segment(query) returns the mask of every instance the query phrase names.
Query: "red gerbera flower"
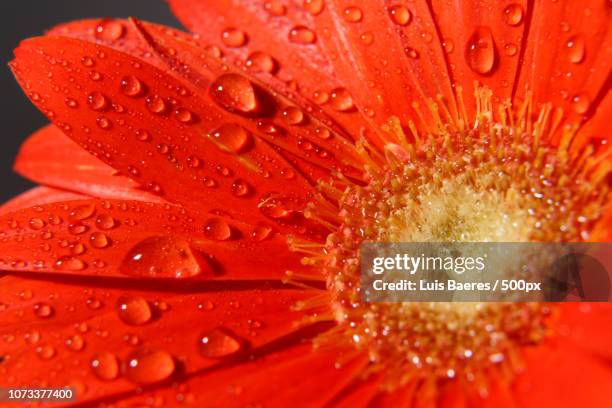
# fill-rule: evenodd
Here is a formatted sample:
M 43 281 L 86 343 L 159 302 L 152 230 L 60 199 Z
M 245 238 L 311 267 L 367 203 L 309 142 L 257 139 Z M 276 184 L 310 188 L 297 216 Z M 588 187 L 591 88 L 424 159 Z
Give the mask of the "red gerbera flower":
M 73 386 L 79 403 L 109 406 L 384 406 L 612 406 L 611 317 L 608 305 L 363 303 L 359 293 L 359 243 L 371 241 L 608 241 L 610 157 L 605 133 L 609 113 L 610 3 L 603 1 L 476 2 L 410 1 L 170 0 L 171 7 L 194 35 L 139 20 L 85 20 L 58 26 L 44 36 L 26 40 L 17 48 L 11 68 L 28 96 L 53 123 L 34 134 L 24 145 L 16 162 L 17 171 L 42 185 L 4 205 L 0 219 L 0 322 L 0 377 L 6 386 Z

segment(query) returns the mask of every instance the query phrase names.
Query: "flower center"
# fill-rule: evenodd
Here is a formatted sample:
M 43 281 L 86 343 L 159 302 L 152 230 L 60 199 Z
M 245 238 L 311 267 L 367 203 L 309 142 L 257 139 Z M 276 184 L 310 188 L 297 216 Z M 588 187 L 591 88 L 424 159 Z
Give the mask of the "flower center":
M 569 148 L 575 131 L 568 127 L 555 145 L 544 129 L 552 129 L 546 113 L 533 123 L 510 108 L 497 120 L 493 120 L 490 92 L 482 87 L 477 92 L 480 103 L 473 126 L 466 118 L 444 122 L 437 118 L 424 135 L 419 134 L 411 123 L 412 137 L 407 137 L 397 119 L 392 118 L 382 130 L 384 145 L 379 149 L 362 140 L 356 143 L 363 155 L 367 184 L 359 184 L 343 178 L 322 188 L 322 192 L 337 189 L 337 216 L 333 217 L 324 205 L 310 206 L 306 216 L 338 225 L 328 237 L 321 256 L 311 256 L 303 261 L 325 269 L 334 318 L 339 328 L 319 341 L 346 341 L 369 354 L 372 370 L 384 372 L 387 386 L 392 388 L 414 379 L 463 377 L 477 382 L 492 365 L 508 375 L 515 372 L 520 348 L 542 341 L 546 337 L 551 311 L 547 305 L 532 303 L 368 303 L 361 298 L 359 247 L 362 242 L 574 242 L 587 240 L 595 227 L 607 198 L 607 176 L 610 167 L 600 167 L 602 161 L 590 160 L 596 147 Z M 294 241 L 291 247 L 300 251 L 300 244 Z

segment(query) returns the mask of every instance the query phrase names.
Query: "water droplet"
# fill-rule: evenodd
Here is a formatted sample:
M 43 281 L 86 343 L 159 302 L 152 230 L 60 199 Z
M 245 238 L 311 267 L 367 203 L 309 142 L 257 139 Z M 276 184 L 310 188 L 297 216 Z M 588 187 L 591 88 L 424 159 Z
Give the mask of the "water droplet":
M 97 248 L 99 249 L 108 247 L 110 245 L 110 241 L 107 235 L 103 233 L 99 232 L 95 232 L 90 235 L 90 242 L 92 246 L 92 247 Z
M 95 65 L 95 64 L 94 60 L 90 57 L 89 56 L 85 56 L 81 58 L 81 63 L 86 67 L 91 67 Z
M 513 56 L 517 54 L 518 50 L 518 48 L 516 44 L 512 43 L 506 43 L 504 47 L 506 55 L 511 56 Z
M 201 355 L 206 358 L 223 358 L 235 354 L 243 348 L 243 343 L 236 337 L 228 331 L 221 328 L 211 330 L 207 331 L 202 334 L 199 341 L 198 348 Z
M 256 226 L 252 232 L 251 231 L 251 236 L 254 240 L 259 242 L 264 240 L 268 238 L 271 234 L 273 230 L 269 227 L 265 226 Z
M 98 24 L 95 30 L 95 34 L 98 39 L 111 42 L 119 39 L 123 36 L 125 32 L 125 28 L 122 23 L 114 20 L 105 20 Z
M 490 74 L 494 68 L 496 51 L 491 30 L 487 27 L 481 26 L 474 31 L 467 44 L 465 56 L 469 67 L 475 72 L 482 75 Z
M 96 310 L 102 307 L 103 305 L 101 301 L 98 298 L 94 297 L 89 297 L 86 301 L 87 306 L 91 309 L 94 310 Z
M 248 68 L 255 72 L 260 72 L 273 73 L 276 69 L 277 65 L 275 60 L 268 54 L 263 52 L 257 51 L 252 53 L 251 53 L 245 63 Z
M 151 135 L 147 130 L 141 129 L 137 129 L 135 132 L 135 133 L 137 140 L 144 142 L 149 141 L 152 139 Z
M 114 218 L 108 214 L 101 214 L 97 217 L 96 222 L 96 227 L 102 230 L 108 230 L 113 228 L 116 226 L 116 222 Z
M 72 108 L 76 108 L 78 105 L 78 104 L 75 99 L 69 98 L 65 98 L 65 103 L 68 107 Z
M 233 27 L 225 29 L 222 33 L 222 39 L 223 43 L 229 47 L 240 47 L 246 44 L 247 40 L 247 36 L 245 32 L 239 29 Z
M 38 218 L 33 218 L 29 220 L 29 225 L 31 229 L 35 230 L 39 230 L 43 228 L 46 224 L 42 219 Z
M 329 94 L 327 92 L 320 90 L 318 90 L 313 93 L 313 98 L 314 102 L 320 105 L 325 103 L 328 102 L 329 98 Z
M 149 111 L 157 114 L 161 114 L 165 111 L 167 107 L 166 103 L 163 98 L 158 95 L 150 95 L 145 98 L 145 102 L 146 106 Z
M 135 276 L 185 278 L 203 274 L 207 275 L 212 274 L 212 270 L 209 264 L 193 250 L 188 242 L 179 238 L 167 236 L 155 236 L 146 239 L 136 244 L 129 252 L 120 265 L 120 272 L 124 274 Z
M 211 133 L 208 135 L 214 140 L 225 150 L 235 153 L 241 153 L 249 149 L 252 143 L 252 136 L 245 128 L 233 123 L 228 123 L 222 125 Z
M 453 52 L 454 50 L 454 42 L 450 39 L 444 39 L 443 43 L 442 44 L 445 51 L 445 52 L 449 54 Z
M 352 6 L 345 8 L 343 12 L 344 18 L 346 21 L 354 23 L 357 22 L 361 21 L 363 17 L 363 13 L 360 8 Z
M 302 123 L 304 119 L 304 114 L 299 108 L 295 107 L 288 107 L 283 110 L 281 114 L 283 118 L 288 124 L 292 125 L 296 125 Z
M 324 5 L 324 0 L 304 0 L 303 5 L 304 9 L 313 15 L 317 15 L 321 13 L 323 9 Z
M 33 308 L 34 312 L 35 315 L 40 318 L 49 318 L 53 316 L 54 314 L 54 310 L 52 306 L 47 303 L 41 302 L 35 304 Z
M 148 302 L 144 298 L 124 295 L 119 298 L 117 304 L 117 308 L 118 314 L 122 321 L 129 325 L 142 325 L 148 322 L 152 319 L 152 312 Z
M 175 372 L 175 363 L 173 357 L 165 351 L 160 350 L 140 349 L 130 354 L 127 359 L 127 363 L 125 369 L 125 376 L 131 381 L 138 384 L 150 384 L 162 381 L 170 377 Z
M 52 358 L 55 356 L 56 352 L 55 348 L 49 344 L 45 344 L 45 345 L 38 346 L 35 350 L 38 355 L 41 359 L 47 360 Z
M 185 123 L 189 123 L 193 121 L 194 119 L 194 115 L 189 110 L 182 108 L 176 108 L 174 112 L 174 117 L 179 121 Z
M 86 268 L 86 264 L 81 260 L 77 258 L 68 256 L 64 256 L 56 260 L 55 267 L 60 270 L 67 271 L 80 271 Z
M 74 351 L 82 351 L 85 346 L 85 342 L 82 336 L 78 334 L 76 334 L 71 337 L 67 339 L 66 338 L 65 344 L 68 348 Z
M 214 240 L 220 241 L 224 241 L 230 239 L 232 235 L 232 231 L 231 228 L 227 222 L 220 218 L 212 218 L 205 223 L 204 227 L 204 231 L 206 235 L 210 238 Z
M 520 25 L 523 20 L 523 9 L 521 5 L 516 3 L 514 3 L 507 6 L 504 10 L 504 18 L 506 23 L 512 26 L 516 26 Z
M 571 63 L 578 64 L 584 60 L 585 52 L 585 45 L 584 40 L 581 35 L 577 35 L 569 38 L 566 44 L 568 51 L 567 56 L 568 54 L 568 59 Z
M 79 221 L 87 219 L 94 215 L 96 207 L 92 202 L 87 204 L 81 205 L 75 207 L 70 211 L 69 215 L 69 219 L 75 221 Z
M 304 26 L 296 26 L 289 31 L 289 37 L 290 41 L 297 44 L 301 44 L 305 45 L 314 43 L 316 39 L 316 35 L 313 31 L 308 28 Z
M 406 47 L 404 50 L 405 54 L 410 58 L 412 59 L 416 59 L 420 56 L 419 55 L 418 51 L 413 48 L 409 47 Z
M 269 0 L 264 3 L 264 9 L 269 13 L 274 16 L 282 16 L 286 14 L 286 8 L 280 0 Z
M 96 376 L 102 380 L 108 381 L 113 380 L 117 378 L 119 374 L 119 364 L 117 359 L 115 355 L 109 352 L 103 352 L 98 354 L 97 354 L 91 362 L 91 366 L 93 371 Z
M 87 98 L 88 104 L 90 108 L 96 111 L 101 111 L 105 110 L 109 107 L 109 103 L 108 99 L 101 93 L 96 91 L 89 94 Z
M 107 117 L 103 116 L 99 116 L 96 120 L 97 125 L 101 128 L 106 130 L 110 128 L 112 126 L 111 122 Z
M 128 96 L 134 97 L 138 96 L 142 93 L 144 88 L 142 83 L 139 79 L 134 76 L 125 76 L 121 79 L 120 84 L 120 88 L 123 93 Z
M 408 8 L 403 5 L 395 5 L 389 8 L 389 14 L 393 22 L 396 24 L 404 26 L 408 25 L 410 22 L 412 17 L 411 13 Z
M 337 88 L 331 91 L 330 98 L 330 103 L 333 108 L 338 111 L 344 112 L 353 109 L 354 105 L 352 98 L 348 91 L 344 88 Z
M 245 181 L 241 179 L 240 179 L 233 181 L 232 188 L 232 192 L 235 196 L 242 197 L 249 195 L 251 191 L 249 184 Z
M 250 81 L 242 76 L 235 74 L 224 74 L 217 78 L 211 86 L 210 91 L 211 95 L 216 102 L 230 112 L 236 111 L 246 113 L 254 112 L 258 108 L 257 98 L 253 87 Z
M 582 114 L 586 113 L 589 108 L 590 104 L 590 101 L 588 96 L 584 93 L 582 93 L 575 95 L 572 99 L 572 109 L 578 114 Z

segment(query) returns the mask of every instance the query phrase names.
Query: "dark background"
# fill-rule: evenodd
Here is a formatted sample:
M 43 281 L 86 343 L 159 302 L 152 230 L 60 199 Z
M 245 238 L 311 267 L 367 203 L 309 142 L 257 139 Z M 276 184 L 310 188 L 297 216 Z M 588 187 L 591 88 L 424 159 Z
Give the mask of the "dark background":
M 12 51 L 22 39 L 42 34 L 45 30 L 60 23 L 83 18 L 102 17 L 126 17 L 133 16 L 145 20 L 176 26 L 181 26 L 171 14 L 168 6 L 164 0 L 0 0 L 0 27 L 2 31 L 0 39 L 0 156 L 0 204 L 34 185 L 12 172 L 12 165 L 20 144 L 32 132 L 47 123 L 47 119 L 30 103 L 17 84 L 7 64 L 13 57 Z

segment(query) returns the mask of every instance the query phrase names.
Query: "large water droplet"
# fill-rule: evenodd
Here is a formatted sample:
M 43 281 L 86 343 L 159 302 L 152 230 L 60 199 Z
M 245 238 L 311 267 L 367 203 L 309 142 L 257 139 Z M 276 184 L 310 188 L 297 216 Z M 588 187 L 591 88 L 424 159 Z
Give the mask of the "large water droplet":
M 187 241 L 179 238 L 166 236 L 154 236 L 141 241 L 132 248 L 121 263 L 120 268 L 120 272 L 124 274 L 135 276 L 170 278 L 185 278 L 203 274 L 207 275 L 212 274 L 212 270 L 209 264 L 197 253 L 193 250 Z
M 90 243 L 92 247 L 97 248 L 99 249 L 108 247 L 110 245 L 110 241 L 107 235 L 103 233 L 99 232 L 95 232 L 90 235 Z
M 39 302 L 34 305 L 33 309 L 36 316 L 40 318 L 49 318 L 53 316 L 54 314 L 54 310 L 52 306 L 47 303 L 43 302 Z
M 246 44 L 247 40 L 247 36 L 245 32 L 239 29 L 232 27 L 225 29 L 222 33 L 222 39 L 223 43 L 229 47 L 240 47 Z
M 495 64 L 496 52 L 493 36 L 491 30 L 487 27 L 481 26 L 476 29 L 467 43 L 465 55 L 468 66 L 475 72 L 482 75 L 490 74 L 493 70 Z
M 405 26 L 410 23 L 412 17 L 411 13 L 408 8 L 403 5 L 395 5 L 389 8 L 389 14 L 393 22 L 399 25 Z
M 211 218 L 205 223 L 204 227 L 204 231 L 206 235 L 210 238 L 214 240 L 220 241 L 224 241 L 230 239 L 232 234 L 231 228 L 227 222 L 220 218 Z
M 330 103 L 332 107 L 336 110 L 344 112 L 353 109 L 354 105 L 352 98 L 348 91 L 344 88 L 337 88 L 331 91 L 330 98 Z
M 110 104 L 108 100 L 102 93 L 96 91 L 89 94 L 87 100 L 90 108 L 96 111 L 103 111 L 108 108 Z
M 259 51 L 257 51 L 250 54 L 245 64 L 248 68 L 255 72 L 261 72 L 272 73 L 276 71 L 277 66 L 276 62 L 270 55 Z
M 161 350 L 140 349 L 132 353 L 128 356 L 125 371 L 125 376 L 131 381 L 138 384 L 150 384 L 165 380 L 171 376 L 175 370 L 175 362 L 171 355 L 165 351 Z
M 130 75 L 131 76 L 125 76 L 121 79 L 120 84 L 120 88 L 122 92 L 126 95 L 133 97 L 139 96 L 143 91 L 143 84 L 139 79 L 135 77 Z
M 167 108 L 167 105 L 163 98 L 158 95 L 149 95 L 145 100 L 146 108 L 153 113 L 159 114 L 164 113 Z
M 74 221 L 78 221 L 86 219 L 92 216 L 95 212 L 95 206 L 92 202 L 87 204 L 79 205 L 75 207 L 70 211 L 69 215 L 69 219 Z
M 222 328 L 219 328 L 207 331 L 202 334 L 199 340 L 198 348 L 201 355 L 207 358 L 223 358 L 235 354 L 243 348 L 243 343 L 236 337 L 228 331 Z
M 208 135 L 225 150 L 235 153 L 241 153 L 246 151 L 252 145 L 252 136 L 248 131 L 239 125 L 232 123 L 228 123 L 222 125 Z
M 288 124 L 292 125 L 296 125 L 302 123 L 304 119 L 304 115 L 301 109 L 294 107 L 288 107 L 283 110 L 281 114 L 283 118 Z
M 67 256 L 65 256 L 58 259 L 55 263 L 55 267 L 60 270 L 67 271 L 73 271 L 71 272 L 79 271 L 85 269 L 87 265 L 80 259 L 78 258 Z
M 316 34 L 310 29 L 304 26 L 296 26 L 289 31 L 289 38 L 291 42 L 298 44 L 311 44 L 315 42 L 316 38 Z
M 343 12 L 344 19 L 349 22 L 355 23 L 361 21 L 363 17 L 363 13 L 361 9 L 357 7 L 353 6 L 352 6 L 345 8 Z
M 210 90 L 211 95 L 216 102 L 227 110 L 232 112 L 236 111 L 244 113 L 250 113 L 256 111 L 258 107 L 258 103 L 254 88 L 249 80 L 242 76 L 237 74 L 224 74 L 217 78 L 212 84 Z
M 577 64 L 583 61 L 585 54 L 585 45 L 583 37 L 579 35 L 574 36 L 570 37 L 566 44 L 567 50 L 568 60 L 572 63 Z
M 304 0 L 303 5 L 306 10 L 313 15 L 317 15 L 321 13 L 323 9 L 324 5 L 324 0 Z
M 516 26 L 520 25 L 523 20 L 523 9 L 521 5 L 516 3 L 514 3 L 507 6 L 504 10 L 504 18 L 506 23 L 512 26 Z
M 91 362 L 91 366 L 94 373 L 97 377 L 103 380 L 108 381 L 113 380 L 118 377 L 119 373 L 119 364 L 117 359 L 115 355 L 109 352 L 102 352 L 95 356 Z
M 269 13 L 274 16 L 282 16 L 286 14 L 286 6 L 279 0 L 269 0 L 264 3 L 264 9 Z
M 144 298 L 124 295 L 119 298 L 117 304 L 117 311 L 120 318 L 126 323 L 130 325 L 142 325 L 148 322 L 152 319 L 152 312 L 148 302 Z

